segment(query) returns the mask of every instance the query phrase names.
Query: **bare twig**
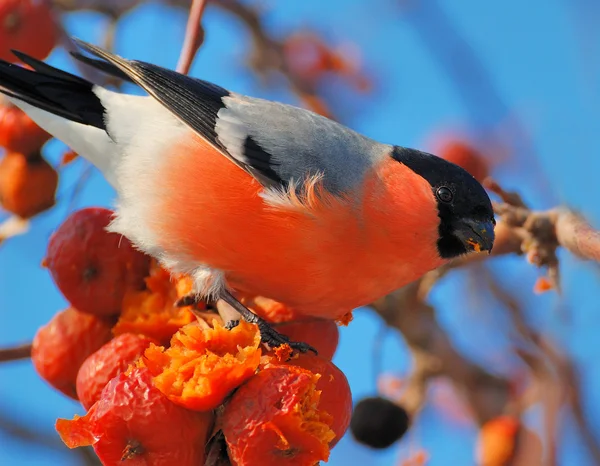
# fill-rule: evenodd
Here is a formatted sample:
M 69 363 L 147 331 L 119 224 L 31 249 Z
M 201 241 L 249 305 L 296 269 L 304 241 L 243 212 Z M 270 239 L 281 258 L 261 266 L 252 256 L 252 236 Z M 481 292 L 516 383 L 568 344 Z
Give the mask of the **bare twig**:
M 13 347 L 0 349 L 0 362 L 6 362 L 30 358 L 31 356 L 32 344 L 26 344 Z
M 291 89 L 307 107 L 331 118 L 334 118 L 330 111 L 322 105 L 315 85 L 292 71 L 289 66 L 284 51 L 283 44 L 269 35 L 266 31 L 261 18 L 255 9 L 237 0 L 213 0 L 214 4 L 235 15 L 248 27 L 253 39 L 253 47 L 249 62 L 250 67 L 254 69 L 257 74 L 264 76 L 271 71 L 277 71 L 287 78 Z
M 484 269 L 483 273 L 489 288 L 498 301 L 508 309 L 516 330 L 522 340 L 530 346 L 531 352 L 520 349 L 515 350 L 530 369 L 532 376 L 537 399 L 541 404 L 544 410 L 544 421 L 542 430 L 545 438 L 544 446 L 546 446 L 544 466 L 555 466 L 557 462 L 556 453 L 557 439 L 560 411 L 565 395 L 565 382 L 559 378 L 546 357 L 543 349 L 539 343 L 540 338 L 528 325 L 523 314 L 522 306 L 509 292 L 501 288 L 490 272 Z M 517 448 L 521 450 L 531 447 L 527 442 L 517 443 Z M 520 402 L 518 406 L 520 412 L 526 408 L 525 403 Z
M 581 258 L 600 261 L 600 232 L 594 229 L 582 217 L 563 207 L 551 209 L 546 211 L 534 211 L 529 209 L 517 194 L 507 192 L 492 180 L 486 179 L 483 184 L 489 189 L 500 197 L 503 202 L 494 205 L 494 209 L 504 223 L 513 231 L 515 236 L 521 239 L 519 248 L 509 252 L 522 253 L 526 254 L 528 261 L 538 267 L 548 267 L 548 277 L 555 288 L 560 292 L 559 269 L 557 250 L 559 246 L 564 248 Z
M 436 322 L 433 308 L 425 303 L 429 293 L 438 280 L 452 269 L 485 260 L 489 257 L 483 254 L 473 254 L 463 257 L 425 275 L 420 279 L 373 303 L 375 310 L 383 317 L 387 324 L 401 331 L 415 357 L 429 358 L 429 365 L 437 366 L 435 371 L 419 369 L 413 380 L 415 391 L 420 387 L 424 387 L 423 380 L 433 375 L 446 374 L 466 396 L 478 421 L 483 422 L 503 413 L 509 401 L 508 381 L 491 375 L 484 370 L 468 362 L 455 351 L 446 335 Z M 496 228 L 496 242 L 492 256 L 526 253 L 531 262 L 538 266 L 559 267 L 555 251 L 560 245 L 580 254 L 586 250 L 585 257 L 593 257 L 588 251 L 596 251 L 596 241 L 600 235 L 589 227 L 583 220 L 564 209 L 554 209 L 544 212 L 530 211 L 517 194 L 504 191 L 495 183 L 488 180 L 487 184 L 504 202 L 495 206 L 500 218 Z M 515 302 L 506 301 L 520 334 L 528 341 L 535 343 L 535 334 L 529 330 Z M 580 241 L 573 241 L 571 235 L 579 236 L 583 230 L 586 240 L 583 248 Z M 550 430 L 555 431 L 555 422 L 550 422 Z M 557 232 L 560 225 L 561 232 L 560 240 Z M 561 225 L 561 222 L 568 222 L 568 226 Z M 548 400 L 557 398 L 549 395 Z
M 573 415 L 586 446 L 594 459 L 594 464 L 600 464 L 600 445 L 594 433 L 594 429 L 590 424 L 585 414 L 583 404 L 581 398 L 581 386 L 579 373 L 573 364 L 565 355 L 560 353 L 551 343 L 543 339 L 540 339 L 540 346 L 548 358 L 554 365 L 558 373 L 557 378 L 562 381 L 565 385 L 567 400 L 571 408 Z
M 64 11 L 92 10 L 115 18 L 120 16 L 144 1 L 142 0 L 51 0 L 56 7 Z
M 186 30 L 184 42 L 177 67 L 177 71 L 184 74 L 188 74 L 194 59 L 204 39 L 204 30 L 201 24 L 203 14 L 205 10 L 208 0 L 193 0 L 190 10 Z
M 3 407 L 0 407 L 0 430 L 12 437 L 36 444 L 36 445 L 55 450 L 64 450 L 64 446 L 57 436 L 40 431 L 32 428 L 32 423 L 27 421 L 24 416 L 20 416 L 12 415 L 6 412 Z
M 444 375 L 450 378 L 469 404 L 478 422 L 482 423 L 503 413 L 504 408 L 509 399 L 508 381 L 490 374 L 481 368 L 469 362 L 454 349 L 448 337 L 436 321 L 434 309 L 423 301 L 420 294 L 420 281 L 417 281 L 371 304 L 389 325 L 401 331 L 413 354 L 415 362 L 419 362 L 419 373 L 407 380 L 407 391 L 410 390 L 412 399 L 422 403 L 425 397 L 415 395 L 418 391 L 426 386 L 426 380 L 436 375 Z M 414 388 L 410 387 L 409 383 L 414 383 Z
M 12 215 L 0 223 L 0 245 L 6 240 L 10 238 L 24 234 L 28 232 L 30 227 L 30 220 L 21 218 L 20 216 Z
M 556 235 L 558 243 L 580 258 L 588 259 L 600 262 L 600 232 L 591 227 L 585 219 L 577 214 L 565 209 L 555 209 L 550 215 L 553 220 Z

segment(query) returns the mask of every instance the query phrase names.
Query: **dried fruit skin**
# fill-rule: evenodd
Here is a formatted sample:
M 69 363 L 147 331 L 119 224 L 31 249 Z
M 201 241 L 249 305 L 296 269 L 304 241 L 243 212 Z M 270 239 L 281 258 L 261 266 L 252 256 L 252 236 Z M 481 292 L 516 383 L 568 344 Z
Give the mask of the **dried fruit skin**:
M 11 49 L 18 50 L 39 59 L 45 58 L 52 50 L 58 39 L 58 30 L 47 2 L 32 0 L 2 0 L 0 4 L 0 59 L 13 62 L 18 59 L 11 53 Z
M 314 347 L 322 358 L 330 360 L 333 358 L 339 342 L 339 328 L 334 320 L 307 317 L 289 322 L 283 322 L 274 326 L 278 331 L 287 336 L 293 341 L 299 341 L 304 342 Z
M 144 279 L 149 273 L 150 258 L 134 248 L 128 240 L 119 234 L 106 232 L 106 228 L 112 219 L 113 212 L 103 208 L 85 208 L 74 213 L 53 233 L 49 242 L 46 260 L 48 268 L 56 284 L 67 300 L 80 311 L 102 316 L 114 315 L 120 312 L 125 293 L 131 289 L 138 290 L 144 288 Z
M 187 325 L 179 330 L 173 337 L 169 348 L 152 345 L 147 349 L 141 361 L 147 367 L 154 377 L 154 383 L 171 401 L 189 409 L 204 411 L 214 409 L 222 403 L 227 395 L 246 380 L 254 375 L 261 359 L 260 334 L 255 324 L 241 323 L 231 331 L 217 324 L 214 328 L 202 328 L 196 323 Z
M 56 389 L 77 400 L 76 385 L 77 374 L 84 360 L 112 338 L 111 323 L 98 317 L 79 312 L 71 307 L 56 314 L 48 324 L 40 328 L 34 337 L 32 351 L 32 361 L 36 370 L 40 376 Z
M 298 358 L 289 360 L 286 364 L 300 367 L 320 376 L 316 386 L 316 389 L 321 391 L 319 406 L 319 410 L 327 412 L 333 419 L 330 425 L 331 429 L 335 433 L 335 437 L 330 443 L 331 448 L 344 436 L 350 424 L 352 413 L 352 397 L 350 387 L 345 374 L 334 364 L 329 360 L 325 358 L 311 354 L 300 354 Z
M 32 121 L 30 117 L 17 107 L 7 103 L 0 103 L 0 146 L 4 147 L 7 152 L 14 152 L 29 155 L 39 150 L 45 142 L 51 138 L 50 134 L 46 132 Z
M 104 466 L 195 466 L 204 464 L 204 449 L 209 431 L 213 422 L 213 413 L 197 413 L 182 408 L 172 403 L 153 385 L 150 373 L 145 368 L 135 368 L 129 372 L 123 373 L 112 379 L 102 392 L 100 400 L 94 404 L 86 416 L 78 417 L 71 421 L 63 419 L 57 420 L 56 427 L 64 443 L 70 448 L 92 444 L 97 455 Z
M 196 320 L 189 307 L 176 307 L 175 302 L 180 298 L 188 294 L 192 288 L 192 281 L 187 277 L 182 277 L 174 281 L 171 278 L 170 273 L 153 261 L 150 268 L 150 274 L 145 280 L 147 290 L 142 291 L 132 290 L 127 291 L 123 300 L 122 310 L 118 321 L 112 332 L 116 335 L 124 333 L 133 333 L 145 335 L 156 340 L 162 344 L 168 344 L 174 333 L 180 328 Z
M 290 366 L 274 366 L 265 368 L 238 389 L 226 405 L 221 425 L 228 445 L 230 461 L 236 466 L 260 464 L 262 466 L 313 465 L 329 458 L 329 443 L 335 435 L 328 426 L 332 419 L 328 414 L 321 412 L 318 406 L 320 394 L 316 387 L 318 376 L 298 367 Z
M 58 173 L 38 154 L 28 157 L 20 153 L 8 152 L 0 162 L 0 201 L 4 209 L 23 218 L 29 218 L 52 207 L 55 202 L 55 195 L 58 183 Z
M 114 338 L 88 357 L 83 363 L 77 374 L 76 389 L 78 397 L 83 406 L 87 411 L 99 399 L 102 391 L 109 381 L 121 373 L 126 371 L 129 365 L 134 363 L 142 354 L 144 350 L 154 341 L 146 337 L 133 334 L 123 334 Z

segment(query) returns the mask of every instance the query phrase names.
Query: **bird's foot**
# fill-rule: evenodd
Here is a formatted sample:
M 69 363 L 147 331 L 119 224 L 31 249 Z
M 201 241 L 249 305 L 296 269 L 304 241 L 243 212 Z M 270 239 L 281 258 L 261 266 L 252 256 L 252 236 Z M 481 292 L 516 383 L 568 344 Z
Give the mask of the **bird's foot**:
M 239 325 L 240 321 L 241 320 L 230 320 L 225 323 L 225 328 L 229 330 L 231 330 Z
M 236 310 L 246 322 L 253 323 L 258 326 L 260 333 L 262 342 L 272 348 L 275 348 L 285 344 L 289 345 L 292 349 L 304 353 L 311 351 L 318 355 L 316 349 L 306 343 L 291 341 L 287 336 L 282 334 L 277 331 L 266 321 L 254 313 L 240 302 L 228 291 L 222 291 L 220 298 Z M 234 328 L 240 321 L 228 321 L 226 325 L 229 328 Z

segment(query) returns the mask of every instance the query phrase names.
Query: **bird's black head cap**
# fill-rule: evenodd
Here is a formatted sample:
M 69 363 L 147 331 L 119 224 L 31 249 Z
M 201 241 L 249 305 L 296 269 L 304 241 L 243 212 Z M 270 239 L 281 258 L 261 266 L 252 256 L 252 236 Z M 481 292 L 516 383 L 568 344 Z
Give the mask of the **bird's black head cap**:
M 439 238 L 437 244 L 438 252 L 442 258 L 450 259 L 474 250 L 478 251 L 483 250 L 491 251 L 494 240 L 494 229 L 495 221 L 492 205 L 488 195 L 480 183 L 470 174 L 462 168 L 437 156 L 417 150 L 396 146 L 392 152 L 392 157 L 407 166 L 417 174 L 429 182 L 437 202 L 438 214 L 440 218 L 439 231 Z

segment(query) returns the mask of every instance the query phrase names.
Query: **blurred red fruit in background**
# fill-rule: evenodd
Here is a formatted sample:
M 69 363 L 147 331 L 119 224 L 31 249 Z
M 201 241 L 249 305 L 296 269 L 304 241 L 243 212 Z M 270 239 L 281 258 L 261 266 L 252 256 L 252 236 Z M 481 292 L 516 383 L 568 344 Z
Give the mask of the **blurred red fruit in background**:
M 30 117 L 17 107 L 11 104 L 0 102 L 0 146 L 4 147 L 7 152 L 18 152 L 27 155 L 31 154 L 39 150 L 45 142 L 49 140 L 51 136 L 32 121 Z
M 452 140 L 444 143 L 439 151 L 437 155 L 463 168 L 467 171 L 476 179 L 480 182 L 488 176 L 489 172 L 489 163 L 479 150 L 467 142 L 456 140 Z
M 479 466 L 507 466 L 515 454 L 516 438 L 520 428 L 520 423 L 519 419 L 511 416 L 499 416 L 485 423 L 480 429 L 477 441 L 476 453 Z
M 0 0 L 0 59 L 13 62 L 18 59 L 11 53 L 11 49 L 20 51 L 39 59 L 46 58 L 57 43 L 59 33 L 50 8 L 50 2 L 35 0 Z
M 39 153 L 27 156 L 21 153 L 7 153 L 0 162 L 0 202 L 4 209 L 22 218 L 29 218 L 52 207 L 55 202 L 55 196 L 58 183 L 58 174 Z

